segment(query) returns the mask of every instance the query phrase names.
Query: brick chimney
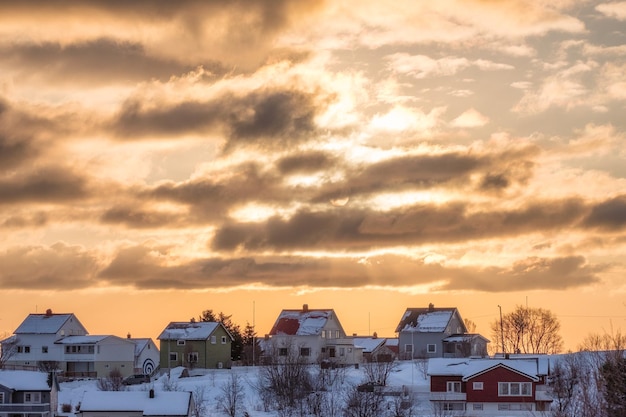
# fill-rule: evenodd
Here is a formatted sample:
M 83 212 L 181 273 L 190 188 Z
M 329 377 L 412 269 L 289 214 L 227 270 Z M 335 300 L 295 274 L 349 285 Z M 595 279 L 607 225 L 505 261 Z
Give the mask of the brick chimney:
M 303 312 L 307 312 L 309 311 L 309 307 L 308 304 L 303 304 L 302 312 L 303 310 Z
M 429 310 L 430 312 L 434 311 L 434 305 L 435 304 L 431 303 L 429 305 Z

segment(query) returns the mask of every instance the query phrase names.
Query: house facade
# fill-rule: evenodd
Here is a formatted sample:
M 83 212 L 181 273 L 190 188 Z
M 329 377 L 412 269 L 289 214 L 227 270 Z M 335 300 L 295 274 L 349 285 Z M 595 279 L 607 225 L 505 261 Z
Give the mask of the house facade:
M 170 322 L 158 337 L 160 344 L 160 367 L 169 369 L 181 366 L 192 368 L 218 369 L 231 367 L 231 347 L 233 338 L 224 326 L 218 322 L 190 322 Z
M 80 417 L 185 417 L 191 417 L 194 411 L 192 392 L 180 391 L 156 391 L 152 389 L 148 391 L 86 391 L 81 402 L 80 411 L 76 415 Z
M 0 370 L 0 417 L 28 416 L 29 417 L 50 417 L 55 416 L 58 404 L 58 387 L 53 375 L 43 372 L 19 370 Z
M 399 354 L 399 359 L 422 359 L 444 357 L 473 356 L 472 352 L 480 352 L 479 356 L 486 356 L 486 344 L 488 340 L 479 335 L 469 335 L 463 320 L 457 308 L 437 308 L 431 303 L 428 308 L 407 308 L 396 329 L 398 334 Z
M 347 336 L 334 310 L 330 309 L 310 309 L 306 303 L 301 310 L 282 310 L 268 335 L 270 343 L 264 343 L 265 349 L 264 355 L 267 360 L 274 360 L 291 355 L 295 355 L 307 363 L 329 363 L 343 366 L 362 362 L 363 348 L 355 345 L 353 338 Z
M 158 348 L 151 338 L 132 338 L 128 335 L 128 339 L 133 342 L 135 346 L 134 359 L 134 374 L 140 374 L 151 375 L 158 368 L 160 361 L 160 353 Z
M 10 367 L 35 370 L 43 368 L 48 369 L 58 369 L 63 361 L 64 352 L 63 347 L 54 342 L 66 336 L 78 336 L 87 335 L 86 329 L 74 314 L 54 314 L 51 310 L 47 310 L 45 314 L 29 314 L 16 330 L 12 336 L 2 341 L 2 352 L 11 352 L 4 363 Z
M 134 374 L 135 354 L 135 343 L 128 339 L 110 335 L 87 335 L 83 336 L 69 336 L 59 340 L 54 344 L 62 346 L 63 350 L 64 375 L 71 378 L 80 377 L 107 377 L 113 369 L 118 369 L 123 377 Z
M 447 359 L 440 358 L 429 360 L 428 374 L 430 378 L 430 400 L 436 412 L 456 413 L 468 416 L 495 416 L 503 414 L 510 416 L 530 417 L 544 411 L 549 411 L 552 400 L 548 393 L 547 379 L 548 369 L 546 358 L 508 359 Z

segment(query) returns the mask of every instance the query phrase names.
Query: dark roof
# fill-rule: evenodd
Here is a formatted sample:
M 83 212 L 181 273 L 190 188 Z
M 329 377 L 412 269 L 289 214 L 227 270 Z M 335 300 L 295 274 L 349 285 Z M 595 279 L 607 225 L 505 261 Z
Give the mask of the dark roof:
M 440 333 L 444 332 L 454 314 L 458 312 L 456 308 L 436 308 L 432 306 L 425 308 L 408 308 L 399 323 L 396 329 L 396 333 L 403 331 L 410 331 L 426 333 Z M 466 331 L 465 324 L 461 321 L 461 324 Z
M 333 318 L 334 312 L 332 309 L 307 309 L 297 310 L 282 310 L 269 334 L 272 335 L 289 335 L 294 336 L 319 335 L 329 319 Z

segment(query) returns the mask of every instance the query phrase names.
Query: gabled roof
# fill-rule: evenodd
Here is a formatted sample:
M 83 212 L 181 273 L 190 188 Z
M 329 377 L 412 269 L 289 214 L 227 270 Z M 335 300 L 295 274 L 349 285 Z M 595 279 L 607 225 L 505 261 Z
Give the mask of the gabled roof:
M 142 412 L 144 416 L 160 416 L 164 415 L 173 416 L 188 416 L 191 404 L 191 392 L 179 391 L 154 391 L 154 397 L 151 399 L 149 391 L 86 391 L 81 402 L 81 412 L 118 412 L 127 411 Z
M 365 337 L 355 336 L 353 338 L 354 346 L 363 348 L 363 353 L 371 353 L 381 346 L 385 344 L 386 338 L 370 337 Z
M 170 322 L 158 337 L 159 340 L 207 340 L 220 325 L 232 339 L 232 337 L 220 322 Z
M 300 310 L 282 310 L 269 334 L 273 336 L 278 335 L 303 336 L 316 335 L 320 335 L 329 320 L 334 317 L 339 322 L 335 315 L 334 310 L 330 309 L 309 309 L 307 307 Z
M 425 308 L 407 308 L 396 329 L 396 333 L 403 331 L 408 332 L 431 333 L 440 333 L 444 332 L 453 316 L 459 312 L 456 308 L 436 308 L 432 306 Z M 466 331 L 465 326 L 461 320 L 461 324 Z
M 36 371 L 12 370 L 0 370 L 0 385 L 16 391 L 50 391 L 51 389 L 48 383 L 48 373 Z
M 77 322 L 84 330 L 84 327 L 76 317 L 72 314 L 57 314 L 48 313 L 44 314 L 29 314 L 26 318 L 15 331 L 14 334 L 56 334 L 68 321 L 73 320 Z
M 151 340 L 150 338 L 129 338 L 127 339 L 135 343 L 135 356 L 139 356 L 143 350 L 147 347 Z
M 87 335 L 83 336 L 68 336 L 58 340 L 53 343 L 57 344 L 82 344 L 86 345 L 95 344 L 110 336 L 104 335 Z
M 534 381 L 538 381 L 538 365 L 537 360 L 531 359 L 475 359 L 461 358 L 457 359 L 441 358 L 430 358 L 428 366 L 428 374 L 432 376 L 461 376 L 463 381 L 467 381 L 475 377 L 501 367 L 526 377 Z

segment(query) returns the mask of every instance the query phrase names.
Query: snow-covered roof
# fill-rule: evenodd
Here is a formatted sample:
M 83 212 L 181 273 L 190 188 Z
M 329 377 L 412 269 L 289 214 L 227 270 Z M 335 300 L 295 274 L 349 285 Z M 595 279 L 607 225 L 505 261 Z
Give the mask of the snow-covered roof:
M 159 340 L 207 340 L 219 325 L 221 324 L 217 322 L 171 322 L 158 337 Z
M 44 372 L 17 370 L 0 370 L 0 384 L 8 388 L 18 391 L 50 391 L 50 387 L 48 384 L 48 374 Z
M 471 334 L 467 333 L 469 334 L 458 334 L 452 335 L 444 339 L 443 338 L 443 342 L 447 342 L 458 343 L 463 342 L 477 338 L 480 338 L 488 342 L 490 341 L 483 336 L 479 334 Z
M 359 347 L 363 348 L 363 353 L 371 353 L 377 348 L 385 343 L 386 338 L 362 337 L 357 337 L 359 336 L 353 338 L 354 344 L 355 347 Z
M 135 343 L 135 356 L 139 356 L 149 343 L 151 339 L 149 338 L 132 338 L 128 339 Z
M 408 308 L 402 318 L 396 329 L 396 332 L 406 331 L 407 332 L 434 333 L 440 333 L 444 332 L 453 316 L 457 312 L 456 308 L 438 308 L 431 307 L 427 308 Z
M 477 359 L 461 358 L 457 359 L 443 358 L 430 358 L 428 366 L 428 374 L 438 376 L 461 376 L 464 381 L 469 379 L 498 366 L 503 366 L 511 370 L 525 375 L 532 379 L 537 380 L 538 366 L 536 359 Z
M 80 411 L 102 412 L 140 411 L 145 416 L 187 416 L 189 412 L 191 392 L 177 391 L 154 391 L 154 398 L 150 398 L 150 391 L 86 391 L 81 402 Z
M 63 325 L 75 315 L 71 314 L 29 314 L 26 318 L 14 332 L 16 334 L 56 334 L 63 326 Z
M 332 309 L 307 309 L 300 310 L 282 310 L 269 334 L 272 335 L 287 335 L 298 336 L 319 335 L 326 325 L 329 319 L 331 319 L 334 313 Z
M 85 335 L 83 336 L 68 336 L 61 339 L 55 342 L 55 344 L 95 344 L 106 338 L 111 336 L 105 335 Z

